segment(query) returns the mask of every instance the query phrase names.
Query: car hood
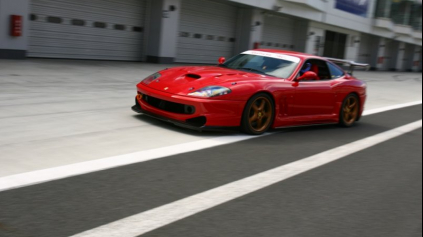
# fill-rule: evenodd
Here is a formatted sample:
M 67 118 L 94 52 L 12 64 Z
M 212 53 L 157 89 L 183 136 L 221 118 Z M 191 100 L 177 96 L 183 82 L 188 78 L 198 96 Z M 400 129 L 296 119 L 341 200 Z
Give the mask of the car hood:
M 160 72 L 162 76 L 159 79 L 152 82 L 147 86 L 151 88 L 173 94 L 185 95 L 208 86 L 222 86 L 230 88 L 233 84 L 238 82 L 251 80 L 276 79 L 273 77 L 247 72 L 215 66 L 197 66 L 195 67 L 180 67 L 164 70 Z

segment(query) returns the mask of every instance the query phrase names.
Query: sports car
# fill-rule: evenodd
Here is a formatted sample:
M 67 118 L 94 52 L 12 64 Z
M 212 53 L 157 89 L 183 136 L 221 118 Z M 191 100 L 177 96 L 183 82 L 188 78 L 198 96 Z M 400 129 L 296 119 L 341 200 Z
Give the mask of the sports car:
M 358 67 L 367 67 L 368 65 L 336 59 L 331 59 L 289 51 L 259 49 L 247 51 L 227 60 L 220 58 L 217 66 L 188 66 L 165 69 L 146 78 L 137 85 L 136 105 L 132 108 L 135 112 L 145 114 L 183 127 L 200 131 L 207 130 L 217 130 L 238 129 L 248 134 L 259 135 L 264 133 L 271 129 L 295 126 L 329 124 L 339 124 L 345 127 L 350 127 L 361 118 L 366 100 L 366 83 L 354 77 L 349 70 L 345 70 L 336 64 L 349 65 L 351 69 Z

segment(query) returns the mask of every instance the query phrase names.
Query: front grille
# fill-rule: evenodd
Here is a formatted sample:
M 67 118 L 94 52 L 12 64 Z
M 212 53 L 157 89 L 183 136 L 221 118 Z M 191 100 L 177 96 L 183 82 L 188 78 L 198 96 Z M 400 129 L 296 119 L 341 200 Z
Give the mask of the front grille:
M 158 109 L 169 112 L 173 113 L 182 114 L 194 114 L 195 112 L 195 107 L 193 106 L 176 103 L 159 99 L 151 96 L 143 95 L 143 100 L 148 104 Z

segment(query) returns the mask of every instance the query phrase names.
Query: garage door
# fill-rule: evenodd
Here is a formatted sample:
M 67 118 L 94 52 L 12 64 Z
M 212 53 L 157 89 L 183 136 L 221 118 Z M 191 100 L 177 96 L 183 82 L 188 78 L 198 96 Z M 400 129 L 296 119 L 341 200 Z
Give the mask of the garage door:
M 31 0 L 31 16 L 29 57 L 55 58 L 121 60 L 138 61 L 143 58 L 143 54 L 142 50 L 146 9 L 146 2 L 143 0 Z
M 218 58 L 223 56 L 226 57 L 232 57 L 234 53 L 235 43 L 237 12 L 237 8 L 233 6 L 222 3 L 206 0 L 182 0 L 182 5 L 180 25 L 180 34 L 178 40 L 177 56 L 176 61 L 187 63 L 211 63 L 216 64 Z
M 295 42 L 295 21 L 291 18 L 273 15 L 266 15 L 264 23 L 263 36 L 262 48 L 276 49 L 287 50 L 295 50 L 296 45 Z

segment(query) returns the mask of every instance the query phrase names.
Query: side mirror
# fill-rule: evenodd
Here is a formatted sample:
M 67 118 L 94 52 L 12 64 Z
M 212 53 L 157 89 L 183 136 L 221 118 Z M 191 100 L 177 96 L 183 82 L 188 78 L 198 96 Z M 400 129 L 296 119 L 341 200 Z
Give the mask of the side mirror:
M 225 63 L 226 62 L 226 58 L 225 57 L 221 57 L 221 59 L 220 57 L 218 61 L 220 65 Z
M 314 80 L 319 79 L 318 75 L 314 72 L 310 71 L 307 72 L 302 75 L 304 76 L 302 76 L 298 78 L 297 77 L 297 81 L 308 80 Z

